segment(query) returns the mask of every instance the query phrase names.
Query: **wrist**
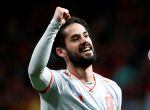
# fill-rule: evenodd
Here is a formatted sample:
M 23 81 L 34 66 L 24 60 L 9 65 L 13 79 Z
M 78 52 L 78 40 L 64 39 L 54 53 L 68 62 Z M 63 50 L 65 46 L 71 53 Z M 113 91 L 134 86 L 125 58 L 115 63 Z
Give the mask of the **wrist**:
M 55 19 L 52 19 L 50 22 L 50 24 L 57 24 L 61 26 L 62 25 L 61 22 Z

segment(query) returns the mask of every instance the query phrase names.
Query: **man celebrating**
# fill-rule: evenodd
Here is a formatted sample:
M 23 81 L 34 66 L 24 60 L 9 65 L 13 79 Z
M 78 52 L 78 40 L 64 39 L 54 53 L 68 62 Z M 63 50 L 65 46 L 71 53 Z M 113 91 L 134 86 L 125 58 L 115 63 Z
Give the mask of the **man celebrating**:
M 57 7 L 55 11 L 54 15 L 50 23 L 42 37 L 36 46 L 32 55 L 28 70 L 30 80 L 35 90 L 39 92 L 41 103 L 41 110 L 121 110 L 122 93 L 120 87 L 113 81 L 102 76 L 98 74 L 93 71 L 92 65 L 96 59 L 96 54 L 91 40 L 90 35 L 89 29 L 87 24 L 84 20 L 75 17 L 71 17 L 68 10 L 64 8 Z M 61 58 L 65 61 L 66 65 L 66 69 L 54 70 L 48 68 L 47 65 L 51 52 L 52 52 L 57 56 Z

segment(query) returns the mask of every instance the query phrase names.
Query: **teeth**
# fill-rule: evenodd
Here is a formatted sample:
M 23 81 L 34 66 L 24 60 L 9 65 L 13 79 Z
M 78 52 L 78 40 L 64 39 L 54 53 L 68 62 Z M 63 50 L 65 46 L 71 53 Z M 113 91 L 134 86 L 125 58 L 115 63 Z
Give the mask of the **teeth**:
M 91 48 L 86 48 L 82 51 L 86 52 L 84 51 L 89 51 L 90 49 Z

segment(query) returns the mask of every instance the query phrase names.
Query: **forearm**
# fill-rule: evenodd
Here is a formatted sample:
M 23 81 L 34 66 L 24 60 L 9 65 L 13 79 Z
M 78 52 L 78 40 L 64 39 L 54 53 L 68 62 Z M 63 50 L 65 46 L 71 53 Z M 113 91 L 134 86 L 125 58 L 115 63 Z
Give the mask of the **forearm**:
M 48 87 L 49 83 L 50 85 L 50 80 L 52 79 L 52 75 L 49 69 L 46 67 L 50 56 L 54 40 L 58 31 L 60 27 L 64 22 L 62 21 L 64 21 L 70 17 L 69 11 L 63 8 L 59 7 L 57 7 L 55 11 L 54 15 L 51 22 L 47 28 L 41 39 L 39 41 L 34 50 L 29 64 L 28 71 L 29 77 L 31 81 L 32 85 L 37 90 L 43 90 Z M 65 14 L 65 18 L 64 16 Z
M 39 76 L 40 74 L 46 66 L 48 62 L 51 52 L 53 43 L 54 41 L 54 37 L 55 39 L 56 34 L 60 27 L 60 23 L 56 21 L 52 21 L 47 28 L 45 32 L 40 40 L 36 46 L 33 52 L 29 65 L 28 72 L 30 76 Z

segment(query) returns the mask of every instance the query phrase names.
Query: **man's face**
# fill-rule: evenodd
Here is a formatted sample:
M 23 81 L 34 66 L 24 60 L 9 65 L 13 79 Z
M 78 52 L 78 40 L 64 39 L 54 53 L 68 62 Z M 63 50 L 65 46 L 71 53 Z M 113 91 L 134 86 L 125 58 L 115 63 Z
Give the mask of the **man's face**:
M 64 31 L 68 34 L 66 34 L 67 36 L 65 40 L 66 48 L 66 52 L 68 56 L 68 57 L 70 60 L 74 65 L 75 66 L 87 67 L 91 65 L 95 60 L 96 58 L 96 54 L 94 49 L 93 46 L 92 42 L 89 36 L 89 34 L 83 26 L 77 23 L 76 23 L 69 25 Z

